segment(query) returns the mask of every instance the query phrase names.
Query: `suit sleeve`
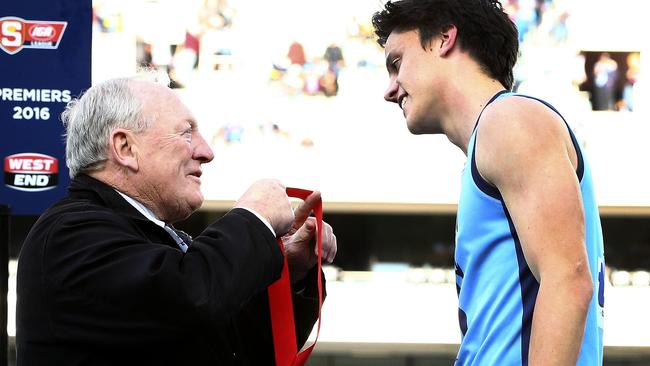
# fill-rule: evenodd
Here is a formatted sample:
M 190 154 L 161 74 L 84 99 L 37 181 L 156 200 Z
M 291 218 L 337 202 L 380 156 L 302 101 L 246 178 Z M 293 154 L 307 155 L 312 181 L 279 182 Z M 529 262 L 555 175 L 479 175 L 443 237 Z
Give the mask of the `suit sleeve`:
M 174 248 L 151 239 L 154 235 L 146 235 L 127 219 L 105 212 L 86 212 L 82 214 L 63 214 L 52 228 L 43 253 L 43 280 L 49 292 L 45 298 L 51 303 L 50 321 L 61 337 L 94 341 L 91 337 L 102 337 L 101 342 L 128 342 L 130 338 L 151 341 L 168 337 L 170 333 L 181 334 L 195 330 L 228 326 L 232 317 L 254 297 L 265 290 L 268 285 L 279 278 L 283 263 L 282 255 L 276 240 L 262 222 L 249 212 L 235 208 L 199 235 L 185 254 Z

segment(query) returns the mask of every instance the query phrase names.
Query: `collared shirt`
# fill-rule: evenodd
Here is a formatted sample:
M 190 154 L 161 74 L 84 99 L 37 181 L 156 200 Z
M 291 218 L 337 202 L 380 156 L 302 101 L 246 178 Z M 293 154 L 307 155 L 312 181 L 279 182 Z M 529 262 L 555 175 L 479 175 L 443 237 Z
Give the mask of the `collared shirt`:
M 157 218 L 155 214 L 148 208 L 138 201 L 121 192 L 117 190 L 115 191 L 119 194 L 137 210 L 148 219 L 157 225 L 161 227 L 172 237 L 179 247 L 184 254 L 187 251 L 189 242 L 187 243 L 177 234 L 173 228 L 161 220 Z
M 121 196 L 135 208 L 148 219 L 164 229 L 166 225 L 165 222 L 157 218 L 155 214 L 149 209 L 140 202 L 121 192 L 117 190 L 115 191 L 121 195 Z M 274 230 L 266 218 L 265 218 L 255 211 L 251 209 L 244 207 L 240 207 L 245 209 L 253 214 L 264 223 L 274 236 L 277 236 Z
M 114 190 L 118 193 L 137 210 L 148 219 L 153 222 L 157 225 L 163 228 L 166 226 L 165 222 L 157 218 L 155 214 L 149 209 L 140 202 L 121 192 L 117 190 Z

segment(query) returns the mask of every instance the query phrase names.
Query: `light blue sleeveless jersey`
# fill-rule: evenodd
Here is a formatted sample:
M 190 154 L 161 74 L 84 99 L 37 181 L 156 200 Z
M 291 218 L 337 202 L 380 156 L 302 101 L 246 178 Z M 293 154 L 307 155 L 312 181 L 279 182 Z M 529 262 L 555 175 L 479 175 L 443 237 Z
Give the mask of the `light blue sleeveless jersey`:
M 459 316 L 462 338 L 456 365 L 528 365 L 528 357 L 532 320 L 539 284 L 533 276 L 523 255 L 518 236 L 508 211 L 498 190 L 486 182 L 477 171 L 474 152 L 476 133 L 476 127 L 468 145 L 467 154 L 468 158 L 462 177 L 462 188 L 458 209 L 455 257 L 457 287 L 459 299 Z M 578 168 L 576 173 L 579 178 L 585 217 L 586 245 L 590 269 L 595 287 L 586 322 L 585 333 L 577 365 L 587 366 L 602 365 L 604 294 L 604 265 L 603 242 L 598 208 L 595 200 L 590 169 L 575 137 L 569 129 L 578 159 Z M 497 98 L 509 97 L 516 94 L 502 92 L 491 99 L 490 103 Z M 544 104 L 559 114 L 551 105 L 540 100 Z

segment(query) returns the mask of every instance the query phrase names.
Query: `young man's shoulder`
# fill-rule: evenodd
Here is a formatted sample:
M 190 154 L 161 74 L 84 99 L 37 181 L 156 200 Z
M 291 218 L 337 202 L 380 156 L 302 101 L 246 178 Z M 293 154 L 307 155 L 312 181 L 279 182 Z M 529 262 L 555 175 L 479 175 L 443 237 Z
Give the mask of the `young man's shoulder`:
M 559 114 L 555 111 L 547 104 L 541 100 L 523 95 L 513 94 L 496 99 L 494 102 L 487 106 L 481 118 L 481 124 L 489 127 L 495 125 L 502 127 L 516 127 L 520 125 L 527 128 L 543 128 L 547 129 L 557 124 L 549 121 L 561 122 L 562 120 Z
M 566 126 L 559 114 L 541 101 L 533 98 L 517 95 L 510 95 L 498 99 L 486 107 L 481 117 L 477 134 L 481 136 L 478 141 L 511 145 L 515 147 L 521 144 L 528 144 L 536 142 L 544 142 L 540 139 L 559 139 L 563 140 L 566 133 Z
M 498 176 L 509 175 L 515 170 L 526 171 L 538 158 L 547 157 L 566 150 L 570 139 L 567 128 L 560 115 L 539 100 L 520 96 L 513 95 L 498 99 L 489 105 L 483 113 L 478 127 L 476 141 L 476 160 L 478 170 L 489 179 L 498 180 Z

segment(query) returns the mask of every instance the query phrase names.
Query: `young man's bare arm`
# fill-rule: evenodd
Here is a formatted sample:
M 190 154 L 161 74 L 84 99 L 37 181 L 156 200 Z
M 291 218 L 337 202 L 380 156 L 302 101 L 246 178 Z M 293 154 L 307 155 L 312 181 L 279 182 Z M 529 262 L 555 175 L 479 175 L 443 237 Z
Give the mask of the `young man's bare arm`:
M 537 101 L 519 97 L 509 97 L 495 102 L 484 112 L 477 136 L 476 157 L 478 170 L 484 178 L 499 189 L 516 229 L 527 262 L 533 274 L 540 284 L 534 311 L 529 354 L 529 365 L 576 365 L 584 333 L 585 322 L 593 288 L 585 245 L 584 215 L 578 178 L 576 174 L 577 159 L 566 126 L 559 116 Z

